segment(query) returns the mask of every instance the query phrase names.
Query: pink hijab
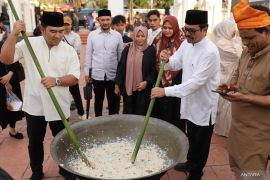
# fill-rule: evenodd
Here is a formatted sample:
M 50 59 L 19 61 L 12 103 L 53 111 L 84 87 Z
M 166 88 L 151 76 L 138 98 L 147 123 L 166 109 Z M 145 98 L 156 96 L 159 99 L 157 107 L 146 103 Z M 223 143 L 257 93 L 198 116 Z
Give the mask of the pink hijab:
M 134 34 L 133 36 L 134 42 L 131 43 L 129 49 L 127 58 L 126 75 L 125 85 L 127 94 L 128 96 L 132 95 L 132 92 L 137 90 L 136 85 L 142 82 L 143 81 L 142 72 L 142 65 L 143 51 L 148 47 L 147 42 L 147 35 L 148 31 L 146 27 L 140 26 L 139 26 L 134 29 Z M 144 44 L 142 45 L 138 45 L 136 41 L 136 37 L 137 35 L 140 31 L 143 33 L 146 38 Z

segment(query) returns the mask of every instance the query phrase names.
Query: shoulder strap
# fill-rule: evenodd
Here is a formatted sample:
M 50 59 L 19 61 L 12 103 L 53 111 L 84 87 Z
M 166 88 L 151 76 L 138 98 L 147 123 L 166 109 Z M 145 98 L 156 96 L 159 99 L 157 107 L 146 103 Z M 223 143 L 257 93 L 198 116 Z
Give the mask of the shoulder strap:
M 63 36 L 64 40 L 63 38 L 64 42 L 65 42 L 71 46 L 73 47 L 66 38 L 67 37 Z

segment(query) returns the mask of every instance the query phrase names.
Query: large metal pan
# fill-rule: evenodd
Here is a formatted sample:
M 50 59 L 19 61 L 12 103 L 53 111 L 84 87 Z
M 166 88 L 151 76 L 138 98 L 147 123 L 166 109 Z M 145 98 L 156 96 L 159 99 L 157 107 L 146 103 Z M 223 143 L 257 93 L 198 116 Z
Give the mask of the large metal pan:
M 109 140 L 113 140 L 118 137 L 123 138 L 130 137 L 136 141 L 140 129 L 144 119 L 144 116 L 132 115 L 113 115 L 109 116 L 103 116 L 99 117 L 89 120 L 79 122 L 72 125 L 71 128 L 76 135 L 80 145 L 83 149 L 91 147 L 91 142 L 99 143 L 106 142 Z M 167 155 L 172 161 L 170 165 L 165 169 L 149 176 L 145 176 L 136 178 L 134 179 L 157 179 L 160 177 L 179 162 L 186 156 L 189 146 L 188 141 L 186 136 L 183 132 L 173 125 L 159 119 L 151 118 L 150 120 L 144 136 L 144 140 L 151 141 L 152 143 L 157 145 L 166 151 Z M 95 178 L 90 175 L 86 176 L 72 170 L 67 161 L 70 160 L 70 156 L 78 156 L 76 151 L 72 144 L 66 131 L 67 130 L 63 130 L 56 135 L 51 144 L 51 154 L 53 159 L 66 170 L 79 176 L 88 179 L 102 179 L 100 178 Z

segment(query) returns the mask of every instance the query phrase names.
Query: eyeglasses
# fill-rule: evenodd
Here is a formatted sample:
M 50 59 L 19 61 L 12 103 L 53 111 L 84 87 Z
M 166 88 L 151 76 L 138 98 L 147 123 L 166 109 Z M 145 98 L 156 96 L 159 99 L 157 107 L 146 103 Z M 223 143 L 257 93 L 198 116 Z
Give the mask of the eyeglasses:
M 202 30 L 200 29 L 195 29 L 184 27 L 183 26 L 182 30 L 184 33 L 188 33 L 187 32 L 192 35 L 194 35 L 196 32 Z

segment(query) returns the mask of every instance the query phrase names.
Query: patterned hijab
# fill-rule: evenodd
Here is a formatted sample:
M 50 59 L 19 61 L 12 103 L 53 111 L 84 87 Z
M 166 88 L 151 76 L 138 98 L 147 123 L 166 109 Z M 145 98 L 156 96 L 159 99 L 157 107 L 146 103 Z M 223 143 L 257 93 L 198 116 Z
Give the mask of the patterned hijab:
M 171 55 L 178 49 L 185 38 L 184 33 L 180 30 L 179 25 L 177 19 L 173 16 L 167 16 L 164 20 L 163 24 L 165 24 L 167 22 L 172 26 L 173 30 L 173 35 L 170 37 L 169 38 L 167 37 L 162 33 L 161 37 L 158 37 L 154 40 L 153 44 L 156 48 L 157 51 L 156 66 L 157 71 L 159 71 L 160 63 L 161 61 L 160 56 L 160 52 L 165 49 L 167 49 L 170 51 Z M 162 78 L 162 85 L 163 87 L 170 86 L 172 83 L 173 78 L 180 72 L 178 71 L 164 71 Z
M 142 26 L 139 26 L 134 29 L 134 34 L 133 36 L 134 42 L 131 43 L 129 49 L 127 58 L 126 75 L 126 79 L 125 83 L 126 91 L 128 96 L 132 95 L 132 92 L 137 90 L 136 84 L 143 82 L 142 71 L 142 65 L 143 51 L 148 47 L 147 42 L 147 32 L 148 32 L 147 28 Z M 136 41 L 136 37 L 139 32 L 141 32 L 143 33 L 145 37 L 145 41 L 143 45 L 138 45 L 138 43 Z

